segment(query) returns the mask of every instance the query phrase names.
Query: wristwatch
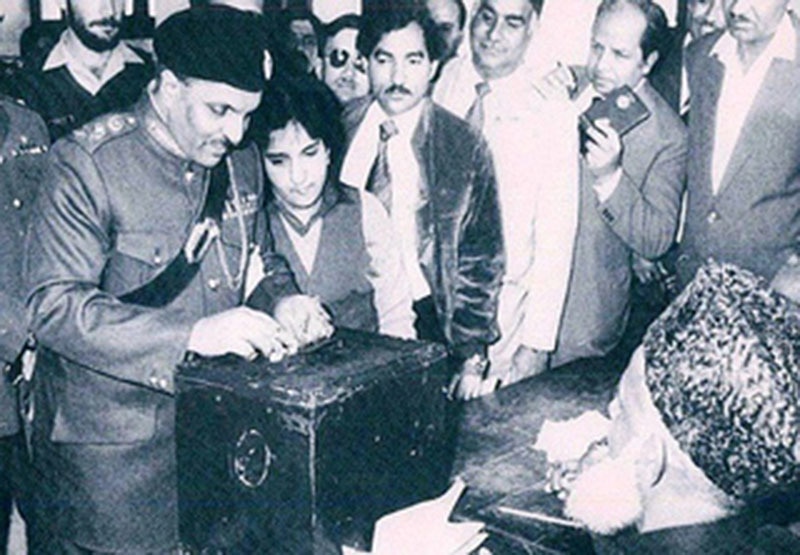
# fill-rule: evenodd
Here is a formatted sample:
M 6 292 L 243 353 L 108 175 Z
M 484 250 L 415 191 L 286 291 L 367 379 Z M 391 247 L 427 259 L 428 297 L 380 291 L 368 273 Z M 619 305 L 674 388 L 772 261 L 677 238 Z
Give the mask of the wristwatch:
M 471 374 L 483 376 L 489 364 L 488 358 L 484 355 L 477 353 L 464 360 L 462 364 L 462 374 Z

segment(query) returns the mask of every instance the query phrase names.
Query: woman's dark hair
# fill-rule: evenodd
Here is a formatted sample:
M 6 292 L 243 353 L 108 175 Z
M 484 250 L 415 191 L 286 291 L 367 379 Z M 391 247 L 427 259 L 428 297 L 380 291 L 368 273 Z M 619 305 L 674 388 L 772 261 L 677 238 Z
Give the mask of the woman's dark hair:
M 330 152 L 329 177 L 338 178 L 344 147 L 344 130 L 340 119 L 341 107 L 334 94 L 322 82 L 309 76 L 295 76 L 271 80 L 267 85 L 260 105 L 251 118 L 249 133 L 262 152 L 268 148 L 271 132 L 285 128 L 292 120 L 302 125 L 310 137 L 321 140 Z

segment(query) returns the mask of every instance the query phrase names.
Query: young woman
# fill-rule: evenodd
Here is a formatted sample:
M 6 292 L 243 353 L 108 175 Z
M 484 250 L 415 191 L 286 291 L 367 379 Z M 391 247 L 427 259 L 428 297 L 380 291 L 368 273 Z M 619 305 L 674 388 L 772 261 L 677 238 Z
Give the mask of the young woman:
M 370 194 L 339 183 L 338 176 L 344 139 L 336 99 L 324 85 L 313 79 L 301 78 L 271 83 L 251 124 L 251 132 L 262 152 L 268 186 L 271 191 L 267 212 L 276 251 L 284 256 L 292 269 L 298 286 L 303 293 L 319 297 L 332 316 L 335 326 L 374 331 L 407 338 L 414 337 L 412 300 L 390 221 L 381 203 Z

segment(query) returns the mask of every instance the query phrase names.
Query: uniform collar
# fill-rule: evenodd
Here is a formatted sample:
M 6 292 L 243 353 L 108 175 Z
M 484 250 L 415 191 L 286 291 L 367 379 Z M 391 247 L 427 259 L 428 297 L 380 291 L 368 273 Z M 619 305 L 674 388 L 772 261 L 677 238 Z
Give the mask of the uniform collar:
M 143 64 L 144 60 L 124 42 L 120 42 L 109 54 L 103 73 L 98 78 L 84 61 L 99 54 L 89 49 L 82 43 L 71 28 L 67 28 L 61 35 L 58 42 L 49 53 L 42 67 L 43 72 L 64 66 L 67 69 L 80 86 L 92 95 L 96 95 L 105 84 L 125 69 L 125 64 Z

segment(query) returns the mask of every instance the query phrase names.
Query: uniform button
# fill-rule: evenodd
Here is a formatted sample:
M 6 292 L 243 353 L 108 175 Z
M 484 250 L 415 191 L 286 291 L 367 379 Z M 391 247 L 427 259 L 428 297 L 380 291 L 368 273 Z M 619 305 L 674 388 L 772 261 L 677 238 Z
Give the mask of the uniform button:
M 194 176 L 194 172 L 193 172 L 190 170 L 189 170 L 185 172 L 184 177 L 185 181 L 188 183 L 189 183 L 193 180 Z
M 163 260 L 160 249 L 156 248 L 154 251 L 153 260 L 154 264 L 158 265 L 162 264 Z
M 23 205 L 23 204 L 22 200 L 18 198 L 14 198 L 12 201 L 12 206 L 16 209 L 21 209 Z
M 156 376 L 150 376 L 148 380 L 149 383 L 154 387 L 158 387 L 159 383 L 159 378 Z
M 217 291 L 219 288 L 221 284 L 221 280 L 217 278 L 209 278 L 207 282 L 208 287 L 212 291 Z
M 707 223 L 712 224 L 719 220 L 719 215 L 716 211 L 712 210 L 713 211 L 710 211 L 707 217 Z
M 169 384 L 167 379 L 166 378 L 162 378 L 158 380 L 158 384 L 161 389 L 166 390 L 168 389 Z

